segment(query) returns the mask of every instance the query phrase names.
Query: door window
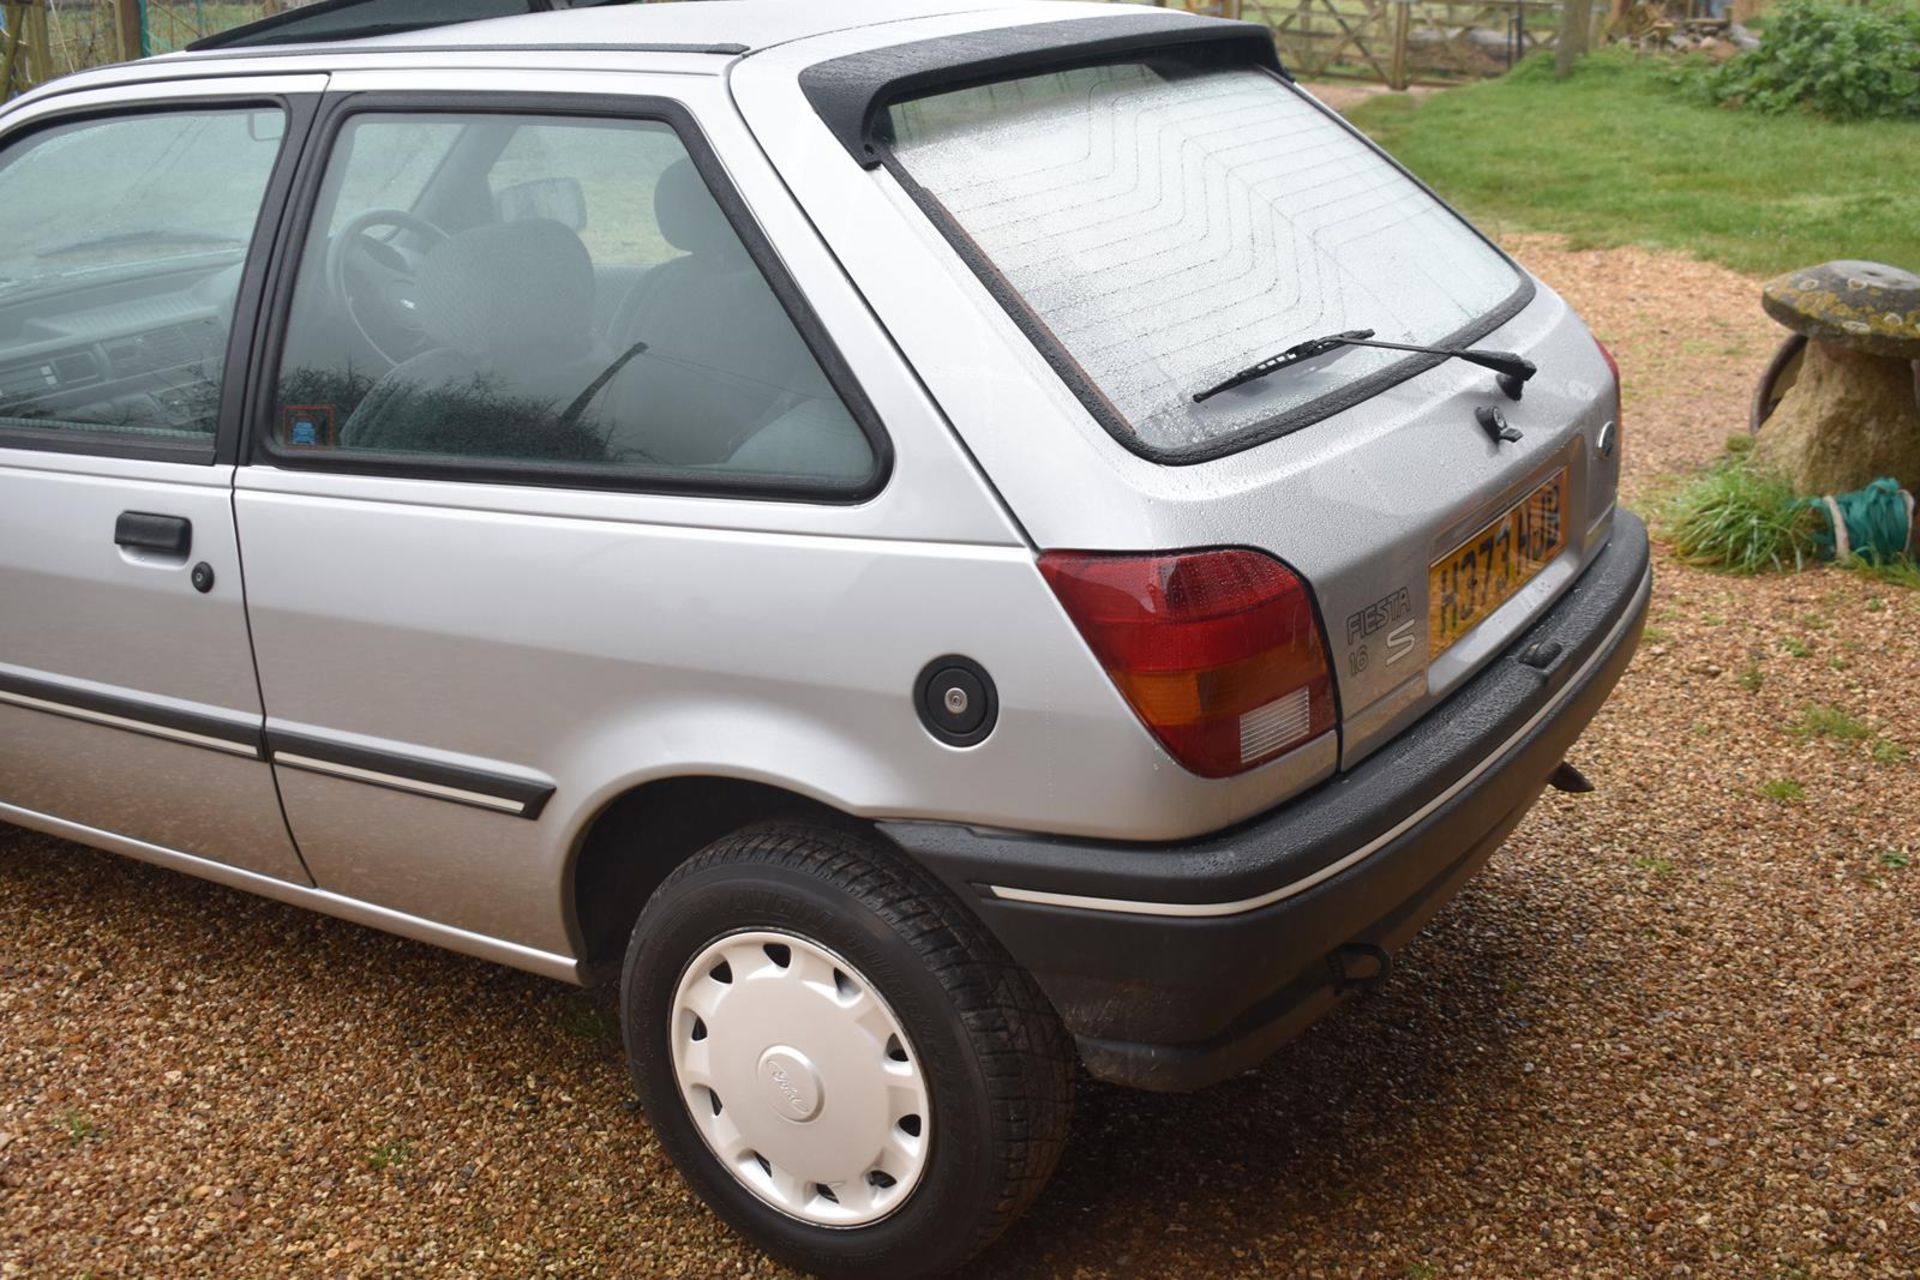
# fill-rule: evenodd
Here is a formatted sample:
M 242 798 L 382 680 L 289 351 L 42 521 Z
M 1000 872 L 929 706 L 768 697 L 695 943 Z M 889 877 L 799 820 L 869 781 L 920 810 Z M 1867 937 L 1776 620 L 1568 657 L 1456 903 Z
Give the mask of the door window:
M 160 112 L 63 124 L 37 131 L 0 154 L 0 429 L 12 444 L 78 436 L 212 443 L 227 349 L 245 259 L 285 131 L 285 115 L 278 109 L 235 108 Z
M 315 223 L 333 233 L 311 236 L 300 267 L 275 398 L 271 448 L 290 461 L 446 467 L 488 478 L 646 485 L 646 475 L 859 489 L 876 469 L 870 444 L 719 205 L 673 128 L 662 122 L 410 113 L 357 115 L 344 126 L 329 166 Z M 432 175 L 406 205 L 388 205 L 366 173 L 404 148 L 412 171 Z

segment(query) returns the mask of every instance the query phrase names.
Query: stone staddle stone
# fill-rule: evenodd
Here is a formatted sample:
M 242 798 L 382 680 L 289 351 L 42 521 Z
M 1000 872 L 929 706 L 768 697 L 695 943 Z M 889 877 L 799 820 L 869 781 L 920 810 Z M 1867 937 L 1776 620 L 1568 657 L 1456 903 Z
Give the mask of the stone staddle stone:
M 1842 260 L 1784 274 L 1763 285 L 1762 298 L 1765 311 L 1788 328 L 1819 341 L 1867 354 L 1909 361 L 1920 360 L 1920 276 L 1884 264 Z
M 1852 491 L 1889 474 L 1909 488 L 1920 488 L 1920 383 L 1914 362 L 1920 360 L 1920 276 L 1881 263 L 1838 261 L 1782 275 L 1763 286 L 1763 306 L 1770 316 L 1810 339 L 1799 377 L 1759 433 L 1755 457 L 1783 473 L 1805 495 Z

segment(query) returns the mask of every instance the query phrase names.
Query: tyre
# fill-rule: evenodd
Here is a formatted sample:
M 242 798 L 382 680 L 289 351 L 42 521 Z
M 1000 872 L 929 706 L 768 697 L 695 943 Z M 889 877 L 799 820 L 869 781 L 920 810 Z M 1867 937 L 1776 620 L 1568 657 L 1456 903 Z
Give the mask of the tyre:
M 1758 383 L 1750 409 L 1750 434 L 1756 435 L 1798 380 L 1808 341 L 1805 335 L 1794 333 L 1787 336 L 1776 350 Z
M 717 841 L 670 875 L 646 905 L 628 949 L 621 988 L 625 1046 L 637 1088 L 660 1142 L 695 1190 L 735 1229 L 780 1261 L 818 1275 L 899 1279 L 948 1274 L 992 1241 L 1033 1202 L 1058 1160 L 1070 1119 L 1073 1062 L 1069 1038 L 1034 982 L 935 879 L 872 835 L 820 825 L 783 823 L 750 827 Z

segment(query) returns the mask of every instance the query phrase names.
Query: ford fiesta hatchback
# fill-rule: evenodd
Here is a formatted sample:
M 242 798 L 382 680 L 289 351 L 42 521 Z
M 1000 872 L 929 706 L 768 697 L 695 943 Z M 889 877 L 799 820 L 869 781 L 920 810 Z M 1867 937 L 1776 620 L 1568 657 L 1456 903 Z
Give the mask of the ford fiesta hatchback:
M 1264 28 L 1119 6 L 950 0 L 735 0 L 662 6 L 346 2 L 302 8 L 189 53 L 53 83 L 0 116 L 0 818 L 573 983 L 619 978 L 627 1059 L 658 1139 L 719 1214 L 780 1260 L 826 1274 L 910 1277 L 951 1270 L 996 1237 L 1039 1193 L 1064 1145 L 1075 1073 L 1153 1090 L 1191 1090 L 1252 1066 L 1349 993 L 1386 980 L 1395 951 L 1476 871 L 1548 784 L 1580 784 L 1563 760 L 1634 651 L 1651 589 L 1644 526 L 1615 503 L 1620 444 L 1617 373 L 1568 306 L 1289 79 Z

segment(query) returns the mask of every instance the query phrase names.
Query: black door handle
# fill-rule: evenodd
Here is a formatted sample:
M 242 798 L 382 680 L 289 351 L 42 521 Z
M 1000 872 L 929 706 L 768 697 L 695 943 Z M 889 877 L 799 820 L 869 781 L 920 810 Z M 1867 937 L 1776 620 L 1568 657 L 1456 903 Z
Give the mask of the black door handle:
M 129 511 L 121 513 L 116 522 L 115 542 L 118 547 L 156 552 L 184 559 L 189 554 L 192 543 L 192 528 L 190 520 L 181 517 Z

